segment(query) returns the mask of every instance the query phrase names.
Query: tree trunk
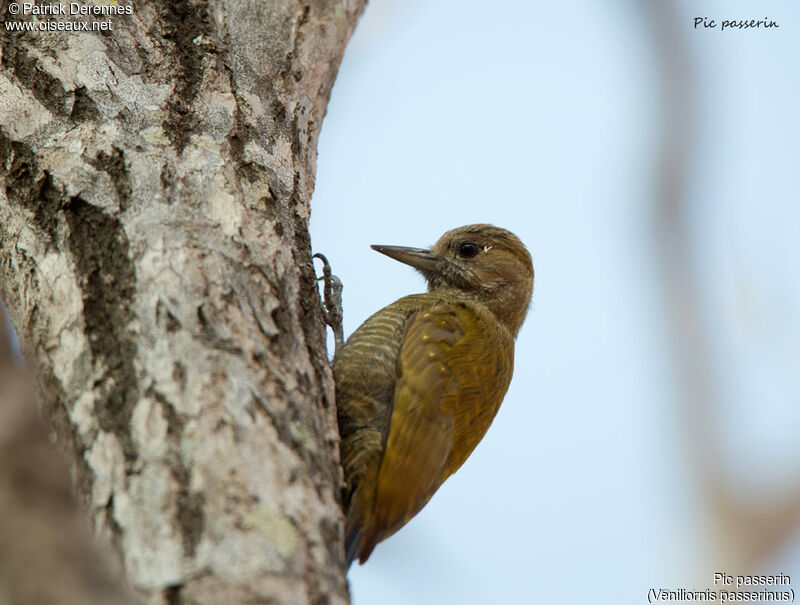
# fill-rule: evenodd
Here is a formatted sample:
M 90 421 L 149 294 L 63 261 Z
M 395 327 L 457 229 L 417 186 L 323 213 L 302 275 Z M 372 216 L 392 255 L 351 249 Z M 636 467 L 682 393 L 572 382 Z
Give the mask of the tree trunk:
M 0 304 L 0 604 L 81 605 L 100 603 L 107 605 L 130 605 L 133 601 L 120 587 L 118 580 L 103 560 L 92 542 L 88 524 L 76 508 L 65 466 L 57 456 L 37 415 L 37 407 L 26 375 L 12 351 L 6 333 L 6 319 L 4 309 Z
M 75 487 L 99 534 L 113 545 L 135 590 L 149 603 L 346 602 L 347 594 L 342 547 L 338 446 L 332 378 L 327 358 L 307 229 L 320 125 L 344 49 L 365 1 L 285 0 L 271 2 L 236 0 L 131 3 L 131 15 L 77 17 L 13 15 L 5 5 L 5 22 L 109 21 L 112 31 L 88 32 L 59 31 L 3 32 L 0 77 L 0 295 L 6 300 L 28 362 L 36 370 L 45 416 L 56 441 L 71 463 Z

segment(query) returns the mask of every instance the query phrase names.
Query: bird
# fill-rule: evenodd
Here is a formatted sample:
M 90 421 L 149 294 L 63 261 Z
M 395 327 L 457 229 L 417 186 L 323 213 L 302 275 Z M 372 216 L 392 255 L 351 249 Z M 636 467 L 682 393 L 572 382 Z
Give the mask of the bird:
M 338 423 L 341 437 L 340 454 L 344 477 L 345 553 L 348 568 L 356 558 L 364 564 L 377 544 L 394 534 L 425 506 L 443 482 L 462 465 L 487 431 L 507 391 L 512 375 L 515 340 L 529 309 L 533 289 L 534 273 L 531 255 L 517 236 L 505 229 L 488 224 L 472 224 L 447 231 L 428 249 L 373 244 L 372 249 L 414 268 L 427 280 L 427 292 L 403 297 L 372 315 L 334 352 L 333 367 Z

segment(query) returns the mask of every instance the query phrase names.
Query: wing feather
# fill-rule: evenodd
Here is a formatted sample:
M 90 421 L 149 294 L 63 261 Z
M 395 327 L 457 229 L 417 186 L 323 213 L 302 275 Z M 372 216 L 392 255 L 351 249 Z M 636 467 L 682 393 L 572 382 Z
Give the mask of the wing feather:
M 409 318 L 398 358 L 398 377 L 395 385 L 389 433 L 378 474 L 373 509 L 368 528 L 363 528 L 359 558 L 364 562 L 376 544 L 395 532 L 422 509 L 447 476 L 456 470 L 482 437 L 501 402 L 512 373 L 503 358 L 508 336 L 491 328 L 492 322 L 469 306 L 456 303 L 445 303 L 418 311 Z M 476 361 L 482 367 L 474 367 Z

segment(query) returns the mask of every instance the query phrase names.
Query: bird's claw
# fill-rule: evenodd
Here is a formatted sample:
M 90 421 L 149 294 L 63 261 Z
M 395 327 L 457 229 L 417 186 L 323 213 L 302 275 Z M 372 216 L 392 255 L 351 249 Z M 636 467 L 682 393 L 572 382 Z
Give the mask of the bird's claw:
M 326 257 L 320 253 L 315 253 L 312 258 L 319 258 L 323 264 L 323 275 L 317 279 L 317 281 L 324 280 L 322 313 L 324 320 L 332 329 L 334 336 L 336 351 L 344 344 L 343 331 L 343 318 L 342 295 L 343 286 L 341 280 L 336 276 L 332 274 L 330 265 Z

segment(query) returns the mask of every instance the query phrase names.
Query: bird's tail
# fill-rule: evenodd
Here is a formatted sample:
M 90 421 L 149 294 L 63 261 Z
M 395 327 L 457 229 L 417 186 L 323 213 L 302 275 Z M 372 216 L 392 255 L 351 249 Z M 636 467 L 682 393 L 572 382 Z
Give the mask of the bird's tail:
M 358 555 L 360 540 L 362 533 L 360 529 L 357 531 L 346 536 L 345 545 L 345 551 L 348 570 L 351 565 Z
M 351 505 L 347 513 L 345 528 L 345 550 L 347 565 L 348 569 L 352 563 L 358 556 L 360 548 L 362 533 L 363 533 L 359 516 L 356 509 L 359 508 Z

